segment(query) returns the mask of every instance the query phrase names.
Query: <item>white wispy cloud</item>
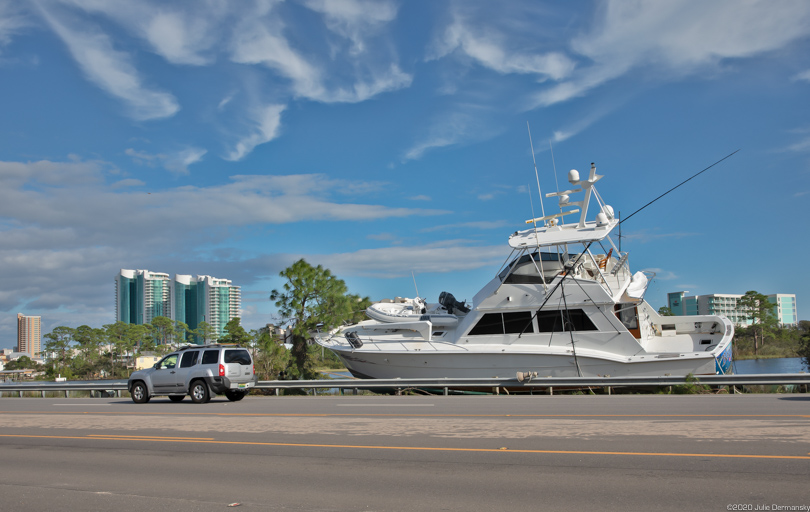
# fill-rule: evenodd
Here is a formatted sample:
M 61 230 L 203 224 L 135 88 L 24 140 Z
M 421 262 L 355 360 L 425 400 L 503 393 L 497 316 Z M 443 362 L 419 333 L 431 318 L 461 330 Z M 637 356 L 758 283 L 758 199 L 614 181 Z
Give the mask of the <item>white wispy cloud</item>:
M 346 0 L 339 2 L 324 0 L 304 0 L 304 4 L 310 9 L 323 15 L 327 26 L 331 31 L 351 41 L 353 54 L 358 54 L 366 51 L 366 39 L 377 32 L 386 24 L 395 19 L 397 12 L 397 5 L 389 0 Z
M 788 0 L 776 4 L 766 0 L 751 0 L 742 3 L 728 0 L 700 4 L 689 0 L 662 2 L 647 0 L 632 2 L 610 0 L 599 5 L 599 13 L 591 30 L 571 41 L 571 49 L 590 63 L 579 68 L 570 78 L 543 90 L 536 95 L 533 107 L 546 106 L 580 96 L 608 81 L 623 75 L 633 68 L 648 66 L 664 72 L 666 77 L 679 78 L 707 68 L 715 68 L 728 59 L 750 57 L 778 49 L 810 33 L 810 4 L 801 0 Z
M 131 33 L 142 38 L 154 52 L 174 64 L 197 65 L 206 65 L 213 62 L 213 49 L 221 36 L 220 28 L 231 15 L 224 3 L 212 2 L 197 2 L 187 8 L 184 4 L 171 4 L 146 0 L 116 3 L 100 0 L 61 0 L 62 3 L 87 13 L 103 15 L 114 21 Z
M 135 163 L 152 167 L 158 164 L 162 165 L 166 169 L 173 173 L 178 174 L 185 175 L 189 174 L 188 166 L 200 161 L 207 152 L 204 148 L 188 147 L 170 154 L 165 153 L 151 154 L 144 151 L 139 151 L 132 148 L 125 149 L 125 154 L 131 157 Z
M 407 87 L 412 83 L 412 76 L 401 70 L 396 61 L 386 65 L 364 62 L 362 66 L 340 64 L 334 73 L 328 74 L 324 65 L 317 65 L 299 51 L 295 49 L 283 35 L 285 24 L 269 10 L 265 16 L 242 19 L 230 43 L 231 61 L 244 64 L 261 64 L 290 80 L 292 96 L 328 103 L 353 103 L 365 101 L 379 94 Z M 335 6 L 323 8 L 332 18 L 337 19 L 337 11 L 346 14 Z M 348 70 L 353 70 L 347 79 L 339 80 Z
M 493 30 L 489 24 L 474 25 L 466 21 L 460 13 L 456 13 L 454 20 L 445 30 L 442 35 L 434 44 L 428 59 L 440 59 L 458 50 L 482 66 L 503 74 L 515 73 L 522 74 L 534 74 L 543 80 L 550 78 L 556 80 L 562 79 L 570 74 L 575 66 L 574 61 L 562 53 L 555 51 L 532 53 L 526 53 L 517 47 L 510 34 L 506 34 Z
M 324 255 L 307 255 L 307 262 L 327 264 L 334 273 L 339 275 L 387 278 L 410 276 L 411 272 L 420 273 L 446 273 L 463 271 L 501 265 L 505 251 L 502 246 L 477 246 L 465 241 L 449 240 L 418 246 L 399 246 L 375 249 L 365 249 L 353 252 Z
M 808 136 L 790 145 L 787 148 L 788 151 L 797 152 L 805 152 L 810 151 L 810 136 Z
M 40 161 L 36 162 L 0 162 L 0 172 L 4 185 L 0 190 L 0 218 L 15 219 L 19 226 L 35 226 L 52 229 L 73 228 L 85 233 L 74 244 L 94 244 L 101 240 L 120 241 L 132 238 L 132 233 L 146 228 L 156 241 L 164 234 L 174 238 L 178 229 L 193 230 L 213 226 L 241 226 L 255 224 L 276 224 L 326 219 L 339 220 L 366 220 L 390 217 L 444 214 L 443 210 L 386 207 L 381 205 L 337 201 L 328 197 L 352 184 L 346 181 L 315 174 L 287 175 L 234 175 L 227 183 L 205 187 L 184 186 L 153 191 L 149 194 L 128 189 L 143 182 L 112 180 L 112 165 L 97 161 L 74 161 L 62 162 Z M 383 185 L 370 183 L 365 185 L 366 189 L 379 188 Z M 164 222 L 166 218 L 174 219 L 171 227 Z M 200 204 L 209 205 L 201 209 Z
M 509 223 L 502 221 L 472 221 L 474 222 L 469 222 L 449 224 L 434 226 L 427 228 L 423 228 L 420 232 L 451 231 L 461 229 L 488 230 L 493 229 L 499 229 L 509 225 Z
M 30 22 L 20 9 L 20 7 L 16 2 L 0 0 L 0 47 L 9 44 L 14 36 L 26 27 L 30 25 Z
M 803 81 L 810 82 L 810 70 L 808 70 L 797 74 L 793 77 L 794 82 L 795 81 Z
M 96 27 L 69 14 L 63 9 L 54 9 L 51 3 L 37 3 L 42 17 L 65 44 L 72 56 L 88 79 L 109 94 L 123 101 L 132 117 L 138 120 L 147 120 L 171 117 L 181 109 L 174 95 L 144 85 L 140 73 L 136 70 L 128 53 L 116 50 L 110 37 Z
M 488 109 L 474 105 L 466 104 L 456 106 L 452 112 L 444 112 L 434 118 L 426 131 L 427 135 L 405 151 L 404 160 L 416 160 L 422 157 L 428 150 L 460 144 L 466 144 L 483 140 L 493 137 L 498 133 L 498 129 L 489 121 L 491 114 Z
M 668 281 L 670 280 L 678 279 L 678 276 L 674 273 L 670 271 L 664 270 L 660 268 L 645 268 L 644 271 L 655 272 L 655 279 Z
M 279 134 L 281 122 L 281 115 L 287 106 L 283 105 L 267 105 L 255 111 L 249 133 L 241 138 L 235 145 L 225 158 L 231 161 L 239 161 L 252 152 L 255 147 L 275 139 Z

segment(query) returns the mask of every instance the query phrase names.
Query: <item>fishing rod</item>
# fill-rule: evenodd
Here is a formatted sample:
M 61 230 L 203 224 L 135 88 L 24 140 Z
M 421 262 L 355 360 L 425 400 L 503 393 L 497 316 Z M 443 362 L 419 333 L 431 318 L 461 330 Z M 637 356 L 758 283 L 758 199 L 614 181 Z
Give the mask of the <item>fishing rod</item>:
M 725 160 L 729 158 L 741 150 L 738 149 L 726 156 L 705 168 L 659 196 L 646 204 L 625 218 L 619 221 L 619 225 L 625 221 L 630 219 L 634 215 L 668 194 L 694 178 Z

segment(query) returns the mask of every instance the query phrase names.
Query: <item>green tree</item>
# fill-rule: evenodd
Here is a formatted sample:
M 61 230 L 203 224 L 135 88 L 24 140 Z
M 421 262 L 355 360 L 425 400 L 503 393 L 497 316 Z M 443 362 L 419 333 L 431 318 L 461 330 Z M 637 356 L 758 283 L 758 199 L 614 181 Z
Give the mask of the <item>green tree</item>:
M 672 309 L 667 306 L 663 306 L 658 309 L 658 314 L 662 316 L 674 316 L 674 315 L 671 310 Z
M 240 317 L 235 317 L 228 322 L 224 328 L 225 335 L 219 339 L 220 343 L 237 344 L 241 346 L 249 346 L 251 343 L 251 337 L 240 324 Z
M 810 325 L 807 330 L 802 329 L 800 325 L 801 338 L 800 336 L 798 354 L 802 358 L 802 362 L 806 369 L 810 370 Z
M 175 322 L 169 318 L 164 316 L 156 316 L 150 322 L 154 336 L 154 345 L 172 345 L 175 339 Z
M 113 379 L 118 375 L 126 378 L 127 374 L 126 368 L 128 361 L 135 356 L 137 347 L 150 343 L 153 335 L 151 326 L 147 324 L 142 325 L 136 324 L 130 324 L 118 321 L 114 324 L 103 325 L 109 345 L 109 353 L 110 369 Z
M 213 343 L 217 338 L 217 334 L 213 327 L 205 321 L 201 321 L 198 325 L 196 329 L 192 330 L 191 332 L 195 337 L 199 341 L 200 341 L 204 344 Z
M 280 276 L 286 279 L 282 291 L 273 290 L 270 297 L 278 309 L 283 322 L 292 324 L 292 338 L 293 347 L 291 351 L 297 377 L 304 379 L 317 378 L 311 359 L 308 355 L 307 344 L 308 340 L 317 329 L 327 331 L 340 325 L 351 318 L 355 310 L 352 296 L 347 295 L 347 289 L 344 282 L 332 275 L 330 271 L 319 265 L 315 268 L 302 259 L 280 272 Z
M 275 335 L 270 334 L 267 330 L 251 331 L 251 333 L 255 341 L 254 362 L 255 371 L 260 380 L 277 380 L 290 363 L 290 353 L 280 342 Z
M 764 341 L 767 329 L 771 328 L 776 324 L 772 310 L 773 305 L 764 294 L 752 290 L 745 293 L 738 303 L 740 308 L 747 319 L 752 321 L 751 328 L 754 344 L 754 354 L 757 355 L 759 348 Z
M 73 365 L 76 376 L 88 377 L 98 372 L 101 359 L 101 347 L 105 344 L 106 340 L 104 329 L 95 328 L 85 325 L 76 328 L 74 338 L 77 348 L 79 352 L 79 356 L 74 358 Z
M 174 331 L 173 336 L 176 345 L 184 345 L 190 342 L 191 331 L 186 323 L 175 320 L 173 326 Z M 158 353 L 168 353 L 170 346 L 158 346 Z
M 4 365 L 5 370 L 25 370 L 23 369 L 40 370 L 42 366 L 40 365 L 29 357 L 24 355 L 13 361 L 10 361 Z
M 74 341 L 76 330 L 72 328 L 64 326 L 59 326 L 54 328 L 51 332 L 43 336 L 47 341 L 43 344 L 43 349 L 52 364 L 51 370 L 54 376 L 57 374 L 63 374 L 67 377 L 72 377 L 69 364 L 72 359 L 72 350 L 71 346 Z

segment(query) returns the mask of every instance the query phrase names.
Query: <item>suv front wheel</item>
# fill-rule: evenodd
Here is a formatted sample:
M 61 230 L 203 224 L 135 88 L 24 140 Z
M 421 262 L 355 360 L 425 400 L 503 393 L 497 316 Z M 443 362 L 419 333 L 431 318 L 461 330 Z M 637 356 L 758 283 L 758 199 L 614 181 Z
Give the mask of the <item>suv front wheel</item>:
M 208 387 L 204 381 L 200 380 L 196 380 L 192 382 L 190 389 L 190 394 L 191 398 L 194 403 L 207 403 L 210 399 L 210 393 Z

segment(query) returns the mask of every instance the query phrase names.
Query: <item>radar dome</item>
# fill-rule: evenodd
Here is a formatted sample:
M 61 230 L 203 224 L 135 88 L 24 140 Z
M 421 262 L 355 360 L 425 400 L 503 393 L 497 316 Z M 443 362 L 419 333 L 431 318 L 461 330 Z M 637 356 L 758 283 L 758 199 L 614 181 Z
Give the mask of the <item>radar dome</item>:
M 574 184 L 579 181 L 579 174 L 577 170 L 573 169 L 569 171 L 568 176 L 568 181 L 573 184 Z

